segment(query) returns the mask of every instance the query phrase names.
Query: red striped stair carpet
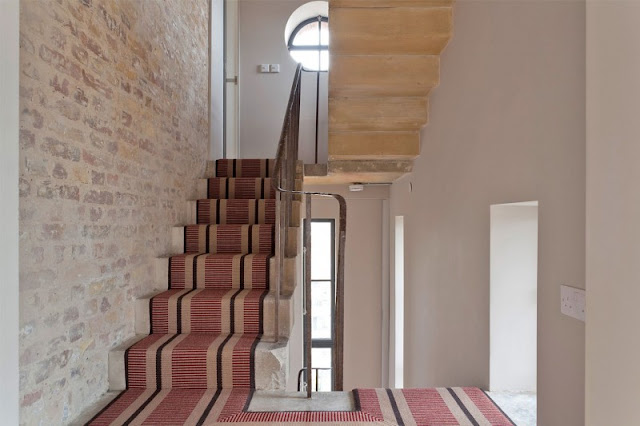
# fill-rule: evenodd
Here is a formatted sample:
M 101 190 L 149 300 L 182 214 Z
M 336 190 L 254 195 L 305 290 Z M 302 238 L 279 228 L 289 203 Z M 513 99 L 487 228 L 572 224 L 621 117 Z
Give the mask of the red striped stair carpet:
M 143 421 L 149 424 L 203 424 L 207 418 L 205 410 L 194 421 L 187 416 L 168 420 L 165 410 L 191 414 L 194 408 L 189 405 L 194 399 L 213 398 L 223 390 L 248 391 L 255 388 L 255 350 L 264 333 L 263 302 L 269 290 L 270 261 L 274 252 L 275 194 L 271 186 L 272 160 L 218 160 L 216 164 L 216 177 L 208 180 L 208 198 L 197 201 L 197 224 L 184 226 L 184 253 L 169 258 L 168 290 L 152 298 L 149 305 L 151 334 L 128 348 L 125 353 L 126 390 L 92 420 L 90 424 L 137 424 Z M 147 417 L 148 410 L 160 410 Z
M 386 390 L 382 389 L 360 389 L 354 391 L 355 410 L 340 412 L 250 412 L 248 408 L 255 388 L 255 349 L 263 334 L 263 302 L 269 288 L 269 261 L 274 253 L 275 200 L 269 177 L 274 162 L 265 160 L 218 160 L 216 164 L 216 178 L 208 179 L 208 199 L 197 202 L 197 224 L 184 227 L 184 252 L 169 259 L 168 290 L 152 298 L 149 303 L 151 334 L 133 345 L 125 352 L 125 371 L 127 388 L 87 423 L 93 425 L 207 425 L 221 423 L 267 424 L 307 424 L 311 423 L 405 425 L 513 425 L 504 414 L 480 389 L 472 388 Z

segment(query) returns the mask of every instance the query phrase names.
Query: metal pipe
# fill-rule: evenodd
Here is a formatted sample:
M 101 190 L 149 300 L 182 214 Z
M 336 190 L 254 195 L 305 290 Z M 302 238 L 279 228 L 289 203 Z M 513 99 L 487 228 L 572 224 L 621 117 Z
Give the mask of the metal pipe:
M 306 363 L 307 377 L 308 381 L 307 386 L 307 398 L 311 398 L 311 394 L 312 390 L 311 385 L 312 351 L 311 306 L 311 223 L 312 218 L 311 205 L 311 195 L 307 195 L 305 204 L 306 210 L 304 224 L 303 239 L 304 241 L 303 248 L 305 268 L 304 267 L 305 277 L 304 284 L 305 306 L 304 337 L 304 347 Z

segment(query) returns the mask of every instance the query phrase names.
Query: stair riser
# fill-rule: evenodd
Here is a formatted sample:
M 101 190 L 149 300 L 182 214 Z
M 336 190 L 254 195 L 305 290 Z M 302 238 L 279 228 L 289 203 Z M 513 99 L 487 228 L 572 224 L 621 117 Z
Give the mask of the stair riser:
M 256 345 L 254 358 L 255 366 L 255 388 L 261 390 L 273 390 L 282 389 L 286 386 L 288 373 L 288 341 L 284 341 L 279 343 L 273 343 L 262 341 Z M 109 384 L 110 391 L 121 391 L 126 389 L 127 382 L 125 364 L 125 354 L 127 349 L 147 336 L 137 336 L 124 343 L 117 348 L 109 352 L 108 361 L 109 368 L 108 372 Z M 218 384 L 212 381 L 213 387 Z M 149 360 L 152 363 L 156 360 Z
M 240 228 L 233 232 L 233 236 L 228 237 L 227 245 L 216 242 L 223 237 L 219 232 L 209 224 L 209 246 L 207 246 L 207 238 L 206 225 L 201 226 L 190 226 L 187 231 L 191 236 L 185 237 L 185 227 L 174 227 L 172 230 L 172 253 L 198 252 L 201 253 L 262 253 L 273 252 L 275 249 L 274 235 L 268 235 L 270 229 L 266 228 L 262 229 L 258 226 L 247 226 Z M 300 227 L 289 227 L 288 236 L 288 243 L 286 247 L 286 255 L 292 257 L 296 255 L 298 247 Z M 251 249 L 249 249 L 249 233 L 251 233 Z M 185 244 L 185 238 L 186 238 L 189 244 Z M 227 231 L 227 235 L 232 234 Z
M 298 275 L 298 262 L 297 257 L 286 257 L 284 261 L 283 278 L 281 292 L 284 294 L 292 293 L 296 286 Z M 161 289 L 167 289 L 169 288 L 168 284 L 169 258 L 157 258 L 154 263 L 155 265 L 155 274 L 156 288 Z M 276 258 L 274 257 L 270 258 L 269 276 L 269 283 L 275 283 L 276 281 Z M 275 289 L 275 284 L 271 285 Z
M 452 7 L 424 8 L 403 7 L 393 8 L 338 8 L 331 6 L 330 10 L 332 30 L 331 49 L 333 55 L 439 55 L 450 39 L 453 26 Z
M 275 161 L 274 159 L 242 159 L 238 160 L 234 159 L 221 159 L 215 161 L 213 167 L 216 177 L 272 177 L 274 173 Z
M 292 201 L 292 209 L 291 222 L 290 226 L 295 227 L 299 227 L 301 223 L 301 201 Z M 189 201 L 187 209 L 187 224 L 193 224 L 198 223 L 198 205 L 197 201 Z M 255 208 L 251 208 L 251 212 L 247 212 L 246 218 L 250 219 L 253 218 L 252 224 L 256 224 L 255 218 L 260 219 L 262 213 L 255 214 Z M 275 218 L 275 212 L 269 212 L 270 221 L 272 225 Z M 209 216 L 215 218 L 215 204 L 212 213 L 210 208 Z
M 439 84 L 439 56 L 433 55 L 358 55 L 352 56 L 332 55 L 330 60 L 332 69 L 329 77 L 330 97 L 370 97 L 427 96 L 430 90 Z
M 199 199 L 272 199 L 276 198 L 276 193 L 273 187 L 272 178 L 210 178 L 206 179 L 199 179 L 197 183 L 197 195 Z M 294 188 L 297 192 L 302 190 L 302 179 L 296 179 Z M 300 200 L 300 195 L 298 194 L 294 195 L 294 200 Z
M 135 332 L 138 334 L 150 334 L 151 330 L 150 302 L 150 298 L 146 298 L 136 300 L 135 311 Z M 293 303 L 290 296 L 281 296 L 279 304 L 279 308 L 280 316 L 279 321 L 280 337 L 289 337 L 291 329 L 293 325 Z M 271 338 L 275 336 L 275 294 L 269 293 L 263 298 L 263 335 L 267 338 Z M 209 318 L 200 318 L 200 323 L 212 323 L 215 321 L 211 317 L 219 317 L 211 312 L 208 313 Z M 243 323 L 238 321 L 235 326 L 235 332 L 245 332 L 241 328 Z M 205 332 L 221 332 L 220 327 L 216 327 L 215 329 L 205 330 Z M 228 302 L 226 306 L 221 311 L 225 313 L 230 311 Z M 177 331 L 177 327 L 174 323 L 171 328 L 171 332 Z M 157 326 L 153 331 L 162 332 L 166 332 L 164 328 L 160 330 Z M 172 311 L 171 317 L 175 318 L 175 307 L 171 307 Z M 228 325 L 223 332 L 230 332 Z M 186 332 L 185 327 L 181 327 L 181 332 Z
M 265 203 L 258 203 L 258 211 L 256 212 L 255 204 L 246 207 L 246 211 L 243 212 L 243 217 L 239 219 L 235 219 L 236 223 L 243 224 L 241 221 L 245 220 L 244 224 L 252 225 L 257 224 L 273 224 L 275 221 L 275 209 L 268 207 L 265 208 Z M 216 208 L 215 201 L 201 200 L 202 204 L 202 211 L 203 215 L 201 218 L 204 222 L 198 222 L 198 201 L 192 201 L 188 202 L 188 214 L 187 219 L 189 224 L 199 223 L 206 224 L 206 222 L 216 222 Z M 291 221 L 290 226 L 300 226 L 300 210 L 302 205 L 300 201 L 292 201 L 291 216 Z M 266 204 L 272 204 L 271 200 L 262 200 L 269 202 Z M 224 220 L 224 222 L 231 224 L 230 220 Z
M 428 111 L 428 100 L 424 97 L 383 97 L 378 98 L 329 98 L 329 121 L 331 128 L 331 133 L 346 132 L 386 131 L 417 132 L 427 123 Z

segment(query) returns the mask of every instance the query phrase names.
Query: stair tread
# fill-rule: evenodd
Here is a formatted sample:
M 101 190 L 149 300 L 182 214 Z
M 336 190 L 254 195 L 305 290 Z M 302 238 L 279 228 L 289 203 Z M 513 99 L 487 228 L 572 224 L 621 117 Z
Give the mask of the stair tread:
M 212 253 L 234 253 L 238 254 L 255 253 L 272 253 L 275 251 L 274 224 L 257 224 L 253 225 L 239 224 L 218 225 L 212 224 L 197 224 L 184 226 L 184 251 L 189 252 Z
M 196 333 L 178 334 L 158 334 L 149 335 L 133 345 L 126 352 L 125 359 L 127 375 L 127 388 L 178 388 L 199 389 L 233 387 L 238 388 L 255 388 L 255 367 L 252 363 L 253 352 L 261 337 L 259 334 Z
M 190 289 L 188 290 L 168 290 L 153 297 L 150 301 L 150 321 L 152 333 L 230 333 L 234 332 L 260 334 L 264 334 L 264 300 L 269 290 L 262 289 Z
M 272 179 L 265 177 L 215 177 L 207 179 L 207 198 L 212 199 L 275 199 L 275 191 L 272 185 Z
M 220 289 L 235 288 L 267 288 L 269 279 L 270 260 L 274 255 L 257 253 L 253 254 L 215 253 L 184 253 L 169 257 L 169 288 L 173 289 L 196 288 L 216 288 Z
M 275 224 L 276 199 L 202 199 L 197 201 L 197 224 Z
M 216 177 L 268 177 L 273 176 L 273 169 L 275 165 L 275 159 L 222 159 L 216 160 L 215 167 Z

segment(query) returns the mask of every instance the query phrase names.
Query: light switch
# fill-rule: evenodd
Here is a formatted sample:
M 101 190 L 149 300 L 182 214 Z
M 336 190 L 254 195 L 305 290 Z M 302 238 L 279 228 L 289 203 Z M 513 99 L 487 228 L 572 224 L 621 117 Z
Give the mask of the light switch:
M 582 289 L 561 285 L 561 312 L 566 315 L 585 322 L 586 317 L 585 313 L 586 301 L 586 291 Z
M 270 67 L 270 72 L 273 73 L 279 73 L 280 71 L 280 64 L 271 64 Z
M 261 73 L 269 73 L 270 71 L 270 65 L 268 64 L 260 64 L 258 67 L 258 71 Z

